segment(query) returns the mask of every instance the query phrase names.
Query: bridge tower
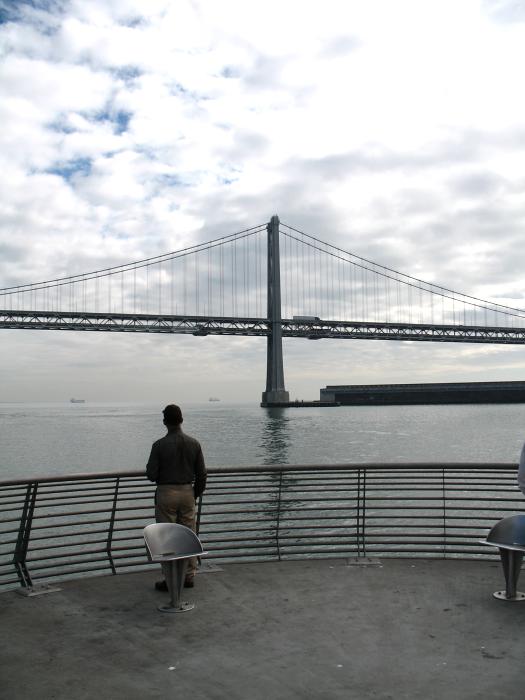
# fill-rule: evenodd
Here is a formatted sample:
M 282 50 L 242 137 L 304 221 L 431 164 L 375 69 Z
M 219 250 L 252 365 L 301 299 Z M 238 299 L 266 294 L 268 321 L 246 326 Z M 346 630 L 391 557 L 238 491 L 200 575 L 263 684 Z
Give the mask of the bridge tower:
M 273 216 L 267 226 L 268 238 L 268 258 L 267 301 L 268 309 L 267 314 L 269 329 L 267 340 L 267 373 L 266 390 L 262 394 L 261 406 L 266 407 L 289 402 L 289 393 L 285 390 L 283 362 L 281 316 L 280 267 L 279 238 L 279 216 Z

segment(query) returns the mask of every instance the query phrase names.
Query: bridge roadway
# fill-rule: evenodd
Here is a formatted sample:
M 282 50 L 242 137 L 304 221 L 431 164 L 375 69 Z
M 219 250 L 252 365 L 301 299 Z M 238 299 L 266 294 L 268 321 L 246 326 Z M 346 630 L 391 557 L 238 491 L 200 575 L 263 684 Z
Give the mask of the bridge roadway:
M 161 614 L 156 607 L 167 602 L 167 594 L 153 591 L 156 569 L 143 572 L 73 580 L 57 584 L 61 590 L 29 599 L 11 591 L 0 594 L 0 676 L 5 700 L 135 700 L 177 698 L 206 700 L 522 700 L 525 694 L 523 672 L 525 604 L 494 600 L 492 593 L 504 586 L 502 569 L 498 562 L 406 559 L 395 558 L 356 565 L 352 560 L 312 560 L 222 565 L 221 570 L 197 574 L 195 589 L 186 590 L 184 599 L 196 603 L 192 611 L 178 615 Z
M 0 310 L 0 329 L 54 330 L 159 333 L 190 334 L 197 336 L 218 335 L 268 336 L 270 332 L 270 322 L 263 318 L 191 316 L 185 315 L 109 313 L 79 312 L 25 311 Z M 400 340 L 444 342 L 511 344 L 525 344 L 525 328 L 511 328 L 507 327 L 400 323 L 354 322 L 347 321 L 282 319 L 281 324 L 283 337 L 295 337 L 316 340 L 330 338 Z

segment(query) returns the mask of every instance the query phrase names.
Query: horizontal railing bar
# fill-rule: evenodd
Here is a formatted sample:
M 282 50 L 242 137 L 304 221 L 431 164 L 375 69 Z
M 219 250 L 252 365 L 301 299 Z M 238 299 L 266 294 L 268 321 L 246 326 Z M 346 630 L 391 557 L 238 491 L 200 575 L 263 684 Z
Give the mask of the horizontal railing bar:
M 376 493 L 391 489 L 393 483 L 399 491 L 406 491 L 443 492 L 442 484 L 437 482 L 431 487 L 427 484 L 418 486 L 412 484 L 408 485 L 396 482 L 394 478 L 387 482 L 376 484 L 372 483 L 369 478 L 367 485 L 370 491 Z M 448 483 L 445 487 L 445 493 L 468 492 L 478 492 L 490 491 L 489 486 L 496 487 L 503 491 L 506 486 L 501 481 L 479 484 L 471 481 L 467 483 L 452 485 Z M 86 492 L 82 492 L 76 495 L 62 493 L 56 494 L 55 498 L 51 498 L 52 493 L 42 496 L 40 491 L 38 500 L 43 504 L 52 504 L 68 502 L 74 503 L 74 499 L 84 499 L 92 494 Z M 344 489 L 341 484 L 334 483 L 328 487 L 324 484 L 323 492 L 331 492 L 346 491 L 351 493 L 358 489 L 356 484 Z M 291 495 L 298 493 L 307 493 L 308 489 L 297 484 L 284 485 L 284 492 Z M 133 496 L 127 495 L 122 495 L 122 501 L 136 501 L 147 500 L 152 497 L 152 492 Z M 95 499 L 90 499 L 94 502 L 104 503 L 112 499 L 114 487 L 107 494 L 107 498 L 102 497 Z M 238 489 L 232 492 L 239 496 L 248 495 L 251 491 Z M 205 496 L 206 501 L 215 494 L 214 489 L 209 489 Z M 19 501 L 9 501 L 4 504 L 6 510 L 11 505 L 16 506 Z M 515 487 L 516 479 L 514 478 L 508 482 Z M 231 488 L 226 491 L 231 495 Z M 278 490 L 272 487 L 271 491 Z
M 343 540 L 356 543 L 356 533 L 349 533 L 354 535 L 345 537 L 339 534 L 332 534 L 326 533 L 321 536 L 305 538 L 300 538 L 302 542 L 307 541 L 316 542 L 320 540 L 334 539 Z M 276 537 L 262 537 L 240 538 L 229 538 L 227 541 L 227 545 L 241 542 L 246 544 L 261 541 L 276 543 Z M 285 534 L 279 536 L 279 541 L 294 540 L 298 539 L 296 535 L 283 535 Z M 217 543 L 213 540 L 206 540 L 206 546 L 212 552 L 214 549 L 213 545 Z M 221 545 L 220 549 L 225 545 Z
M 39 494 L 38 499 L 40 508 L 55 508 L 58 506 L 76 506 L 80 503 L 83 503 L 90 494 L 85 494 L 71 497 L 59 496 L 55 498 L 45 497 L 44 498 Z M 96 498 L 89 498 L 90 502 L 94 504 L 103 503 L 111 503 L 113 499 L 114 494 L 113 492 L 108 494 L 107 498 L 101 498 L 98 493 Z
M 315 468 L 317 473 L 305 472 L 301 474 L 294 473 L 283 479 L 283 483 L 295 484 L 320 485 L 331 482 L 353 484 L 359 480 L 359 476 L 365 473 L 372 481 L 379 483 L 394 473 L 395 478 L 411 485 L 416 479 L 433 483 L 444 478 L 452 482 L 466 480 L 473 478 L 481 483 L 488 479 L 493 479 L 497 473 L 503 478 L 511 478 L 516 472 L 517 465 L 509 469 L 494 469 L 491 464 L 482 470 L 474 470 L 450 471 L 448 467 L 442 468 L 436 468 L 430 467 L 423 470 L 414 469 L 405 471 L 398 469 L 393 462 L 389 467 L 381 471 L 357 468 L 351 474 L 339 472 L 331 473 L 328 469 L 319 474 L 319 467 Z M 219 481 L 215 481 L 214 489 L 225 488 Z M 253 480 L 246 481 L 239 479 L 238 483 L 242 485 L 246 483 L 253 483 Z
M 35 564 L 38 562 L 61 560 L 61 559 L 68 558 L 69 563 L 73 565 L 77 557 L 81 557 L 80 561 L 90 561 L 85 555 L 91 555 L 100 554 L 105 556 L 98 559 L 107 558 L 107 552 L 105 548 L 100 548 L 98 549 L 87 549 L 83 551 L 74 553 L 68 552 L 63 553 L 58 551 L 56 555 L 33 556 L 33 551 L 30 551 L 26 559 L 27 564 Z
M 209 510 L 206 517 L 213 515 L 213 516 L 220 515 L 256 515 L 260 513 L 276 513 L 278 509 L 276 505 L 273 509 L 268 508 L 263 511 L 259 511 L 255 509 L 247 510 L 249 509 L 213 510 Z
M 51 549 L 55 550 L 65 549 L 66 553 L 61 551 L 56 554 L 56 558 L 62 558 L 66 556 L 76 556 L 80 550 L 82 556 L 89 551 L 98 552 L 107 552 L 106 543 L 106 539 L 99 539 L 97 540 L 89 540 L 80 542 L 74 550 L 70 544 L 58 543 Z M 27 561 L 32 561 L 44 559 L 54 558 L 53 556 L 43 555 L 39 557 L 40 553 L 52 548 L 49 547 L 37 547 L 29 549 Z M 142 538 L 135 538 L 138 544 L 128 545 L 135 547 L 140 545 L 144 550 L 144 543 Z M 89 550 L 90 545 L 102 545 L 101 549 Z M 118 551 L 121 546 L 112 547 L 112 552 Z M 135 540 L 133 538 L 130 540 L 122 540 L 122 542 Z
M 356 518 L 350 518 L 345 514 L 339 516 L 324 516 L 313 523 L 311 517 L 300 516 L 292 517 L 286 519 L 280 518 L 279 527 L 288 527 L 300 521 L 308 522 L 313 529 L 318 525 L 324 527 L 332 523 L 351 522 L 355 524 Z M 242 522 L 238 520 L 222 520 L 217 522 L 201 521 L 200 532 L 217 531 L 217 528 L 223 527 L 227 524 L 233 524 Z M 276 519 L 266 519 L 257 520 L 262 526 L 266 523 L 273 523 L 273 527 L 277 527 Z M 242 524 L 244 527 L 248 521 L 244 521 Z M 254 524 L 252 520 L 248 522 L 252 525 Z
M 65 527 L 64 523 L 50 523 L 46 524 L 40 523 L 33 526 L 32 531 L 36 532 L 45 530 L 62 528 Z M 108 517 L 98 520 L 86 520 L 82 522 L 76 522 L 75 525 L 77 527 L 81 527 L 91 525 L 108 524 Z M 62 516 L 67 518 L 67 513 Z
M 20 521 L 20 517 L 18 518 L 11 518 L 3 520 L 2 518 L 2 524 L 4 523 L 8 524 L 13 523 L 19 523 Z M 14 531 L 18 532 L 18 529 Z
M 45 573 L 44 580 L 55 578 L 63 578 L 68 577 L 75 576 L 79 574 L 92 574 L 98 571 L 102 572 L 107 573 L 111 571 L 109 561 L 105 566 L 85 567 L 72 570 L 58 570 L 60 571 L 54 570 L 54 571 Z M 42 570 L 46 570 L 52 567 L 44 567 L 44 569 L 37 569 L 35 573 Z
M 50 492 L 44 495 L 40 489 L 38 495 L 39 501 L 43 506 L 50 507 L 54 507 L 58 504 L 76 504 L 81 503 L 85 500 L 95 503 L 106 503 L 111 501 L 115 492 L 116 487 L 104 494 L 99 492 L 93 493 L 88 492 L 76 494 L 64 493 L 59 494 L 54 492 Z M 119 488 L 119 494 L 121 494 L 121 500 L 127 502 L 131 502 L 143 500 L 151 500 L 154 496 L 154 490 L 147 494 L 140 494 L 133 496 L 123 494 Z
M 269 549 L 277 549 L 277 545 L 275 540 L 270 540 L 270 544 L 261 544 L 255 543 L 249 546 L 251 548 L 258 549 L 262 548 Z M 221 547 L 213 551 L 216 553 L 222 551 L 233 549 L 237 550 L 239 546 L 237 542 L 232 544 L 228 543 L 224 543 Z
M 517 463 L 480 464 L 476 463 L 452 463 L 444 465 L 434 462 L 427 463 L 391 463 L 385 469 L 385 464 L 372 463 L 354 464 L 341 464 L 331 465 L 326 468 L 326 472 L 363 470 L 368 472 L 379 471 L 386 471 L 390 468 L 409 471 L 416 470 L 426 471 L 430 469 L 439 470 L 445 468 L 447 472 L 456 471 L 464 471 L 470 474 L 479 471 L 491 470 L 496 471 L 517 471 Z M 0 489 L 4 486 L 17 486 L 35 483 L 44 484 L 48 482 L 62 483 L 69 481 L 91 481 L 103 479 L 128 478 L 145 478 L 145 471 L 131 470 L 130 471 L 116 472 L 82 473 L 72 475 L 33 477 L 21 479 L 0 480 Z M 301 465 L 284 465 L 246 466 L 212 467 L 208 469 L 210 475 L 215 474 L 225 476 L 250 473 L 263 474 L 286 472 L 306 472 L 320 469 L 318 465 L 311 464 Z
M 80 571 L 88 571 L 91 569 L 75 569 L 76 565 L 97 564 L 105 563 L 105 565 L 98 568 L 111 571 L 109 558 L 106 556 L 104 557 L 86 557 L 79 561 L 69 562 L 67 567 L 63 566 L 62 568 L 70 573 L 76 573 Z M 32 570 L 36 574 L 39 572 L 51 570 L 55 570 L 57 567 L 56 563 L 52 562 L 42 565 L 38 565 L 35 561 L 35 565 Z M 28 560 L 28 564 L 33 563 Z
M 385 515 L 378 513 L 369 514 L 368 520 L 386 520 L 390 521 L 397 520 L 407 520 L 407 517 L 418 522 L 421 520 L 432 520 L 441 525 L 443 519 L 438 515 L 430 515 L 424 514 L 407 516 L 406 514 L 396 515 L 391 514 Z M 333 520 L 346 518 L 356 510 L 354 509 L 334 509 L 333 512 L 341 512 L 341 516 L 333 515 L 319 515 L 315 520 Z M 453 521 L 467 519 L 472 520 L 472 517 L 447 514 L 447 525 L 451 528 Z M 79 533 L 60 532 L 59 537 L 75 536 L 75 534 L 94 534 L 104 530 L 87 530 Z M 96 524 L 107 524 L 107 520 L 92 520 L 81 523 L 77 523 L 77 526 L 84 526 Z M 136 529 L 132 526 L 125 526 L 118 521 L 115 522 L 115 531 L 122 531 Z M 301 519 L 301 517 L 289 515 L 285 516 L 281 516 L 281 523 Z M 55 524 L 41 525 L 33 529 L 42 530 L 51 529 L 63 526 Z M 205 519 L 201 523 L 207 526 L 213 525 L 213 521 Z M 489 516 L 483 516 L 479 515 L 476 519 L 480 521 L 487 520 Z M 18 530 L 6 530 L 4 534 L 15 534 Z M 306 516 L 303 518 L 311 522 L 310 516 Z M 503 509 L 497 508 L 493 511 L 498 512 Z M 43 539 L 38 536 L 31 539 Z M 231 512 L 225 510 L 225 513 L 232 514 Z M 237 520 L 232 520 L 228 522 L 237 522 Z M 222 519 L 219 523 L 225 523 Z
M 89 530 L 84 531 L 62 532 L 56 535 L 57 538 L 76 537 L 83 536 L 81 537 L 98 534 L 103 534 L 107 535 L 107 526 L 105 529 Z M 31 536 L 31 542 L 49 539 L 49 535 L 45 535 L 41 536 Z M 106 526 L 108 521 L 105 521 Z
M 52 512 L 34 516 L 35 519 L 41 519 L 66 517 L 84 515 L 107 514 L 109 511 L 109 509 L 104 510 L 100 509 L 93 509 L 91 510 L 73 511 L 69 513 Z M 151 509 L 151 505 L 147 506 L 139 508 L 126 507 L 117 509 L 119 512 L 123 512 L 141 510 Z
M 67 548 L 71 549 L 72 545 L 71 543 L 53 542 L 53 544 L 41 546 L 31 546 L 29 551 L 32 557 L 37 553 L 50 549 L 54 550 L 59 549 Z M 82 548 L 88 545 L 93 544 L 106 544 L 107 537 L 98 539 L 81 540 L 79 544 Z
M 397 510 L 398 508 L 390 503 L 389 505 L 379 505 L 377 500 L 371 504 L 370 503 L 374 499 L 367 498 L 367 507 L 369 503 L 372 507 L 378 510 L 388 510 L 390 509 Z M 405 503 L 405 499 L 390 499 L 393 504 L 396 500 L 401 504 L 402 502 L 403 509 L 414 510 L 423 510 L 420 506 Z M 480 499 L 476 498 L 476 503 L 494 503 L 494 499 Z M 516 499 L 513 498 L 499 500 L 498 503 L 516 503 Z M 441 507 L 430 504 L 425 505 L 425 510 L 435 510 Z M 494 510 L 497 508 L 491 508 L 485 505 L 479 508 L 482 510 Z M 453 510 L 464 510 L 465 506 L 454 506 Z M 434 502 L 438 499 L 420 499 L 425 502 Z M 452 507 L 449 500 L 446 498 L 447 506 L 447 510 Z M 470 499 L 461 499 L 461 501 L 467 501 Z M 384 502 L 382 498 L 380 502 Z
M 62 556 L 55 559 L 51 557 L 43 557 L 27 560 L 27 563 L 32 566 L 32 571 L 37 572 L 52 568 L 72 569 L 80 564 L 106 562 L 107 564 L 106 568 L 110 568 L 110 561 L 105 550 L 88 550 L 81 559 L 73 559 Z M 140 549 L 137 547 L 129 551 L 135 551 L 140 553 L 131 556 L 140 557 L 146 562 L 146 556 L 144 546 Z M 118 552 L 112 554 L 112 559 L 116 560 L 120 557 L 128 558 L 132 555 L 126 554 L 119 555 Z M 105 556 L 94 557 L 85 555 L 95 555 L 100 554 Z

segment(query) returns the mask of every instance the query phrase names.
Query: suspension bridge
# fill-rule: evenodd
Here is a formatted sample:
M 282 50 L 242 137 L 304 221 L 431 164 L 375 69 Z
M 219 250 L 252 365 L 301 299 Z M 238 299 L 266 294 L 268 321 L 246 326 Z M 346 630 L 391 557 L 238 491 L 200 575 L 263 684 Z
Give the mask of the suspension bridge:
M 267 379 L 261 405 L 283 404 L 289 401 L 284 379 L 282 337 L 296 337 L 317 340 L 331 338 L 514 344 L 525 344 L 525 311 L 485 300 L 410 276 L 332 245 L 282 222 L 275 215 L 271 221 L 203 243 L 165 254 L 91 272 L 0 289 L 0 329 L 22 329 L 191 334 L 195 336 L 222 335 L 267 336 Z

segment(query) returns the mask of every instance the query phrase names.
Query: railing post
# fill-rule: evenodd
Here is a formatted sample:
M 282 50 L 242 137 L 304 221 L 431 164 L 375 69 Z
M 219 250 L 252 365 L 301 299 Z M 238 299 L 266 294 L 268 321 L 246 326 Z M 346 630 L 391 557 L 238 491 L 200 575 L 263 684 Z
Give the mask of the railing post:
M 198 503 L 197 507 L 196 518 L 195 526 L 196 534 L 199 535 L 200 526 L 202 509 L 203 495 L 204 494 L 201 494 L 198 499 Z M 201 557 L 198 557 L 197 560 L 199 567 L 201 564 Z
M 278 561 L 281 561 L 280 542 L 280 523 L 281 505 L 282 491 L 283 471 L 281 470 L 279 474 L 278 502 L 277 514 L 276 531 L 276 543 L 277 549 Z
M 32 586 L 32 582 L 30 574 L 26 564 L 26 559 L 29 542 L 38 486 L 37 482 L 32 482 L 27 485 L 25 500 L 20 522 L 18 536 L 13 561 L 18 577 L 23 588 L 27 588 Z
M 362 486 L 361 509 L 361 550 L 362 556 L 366 557 L 367 553 L 366 548 L 366 480 L 367 472 L 365 468 L 363 471 Z
M 357 496 L 356 529 L 356 534 L 357 556 L 360 557 L 361 547 L 361 536 L 360 532 L 361 526 L 361 471 L 360 467 L 357 471 Z
M 202 507 L 202 500 L 203 496 L 202 493 L 199 497 L 198 502 L 196 518 L 196 532 L 197 536 L 199 534 L 201 517 Z
M 282 345 L 280 271 L 279 232 L 279 216 L 273 216 L 267 227 L 268 237 L 268 256 L 267 291 L 267 319 L 268 325 L 267 348 L 267 372 L 266 391 L 263 392 L 261 406 L 265 407 L 289 402 L 289 393 L 285 390 Z
M 112 508 L 108 532 L 108 536 L 106 546 L 106 550 L 112 572 L 115 576 L 117 573 L 112 554 L 112 543 L 117 504 L 120 480 L 120 476 L 116 478 L 115 487 Z
M 358 475 L 357 500 L 356 532 L 357 548 L 357 557 L 366 556 L 365 526 L 366 510 L 366 469 L 358 468 Z
M 447 531 L 446 526 L 446 494 L 445 487 L 446 489 L 445 476 L 445 468 L 443 465 L 442 470 L 442 492 L 443 514 L 443 558 L 446 558 L 446 549 L 447 545 L 446 536 Z

